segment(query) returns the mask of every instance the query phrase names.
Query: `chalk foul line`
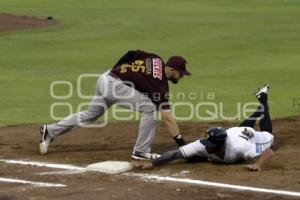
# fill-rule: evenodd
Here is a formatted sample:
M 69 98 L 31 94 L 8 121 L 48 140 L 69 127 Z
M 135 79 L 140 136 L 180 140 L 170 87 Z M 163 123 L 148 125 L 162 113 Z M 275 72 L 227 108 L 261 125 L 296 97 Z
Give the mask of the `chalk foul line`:
M 165 176 L 161 176 L 143 173 L 126 172 L 121 174 L 127 176 L 140 178 L 140 179 L 145 181 L 149 180 L 166 181 L 184 183 L 213 187 L 217 187 L 229 189 L 246 191 L 255 192 L 268 193 L 280 195 L 284 195 L 300 197 L 300 192 L 287 191 L 283 190 L 278 190 L 263 188 L 259 188 L 246 186 L 236 185 L 221 183 L 213 182 L 183 178 L 178 178 Z M 58 164 L 49 163 L 43 162 L 30 161 L 18 160 L 10 160 L 0 159 L 1 162 L 6 162 L 4 163 L 12 164 L 29 165 L 43 167 L 63 169 L 70 170 L 77 170 L 81 172 L 86 172 L 86 168 L 72 165 Z
M 300 197 L 300 193 L 299 192 L 295 192 L 282 190 L 277 190 L 262 188 L 251 187 L 245 186 L 228 184 L 213 182 L 204 181 L 185 178 L 177 178 L 165 176 L 166 177 L 156 175 L 128 172 L 122 174 L 135 177 L 138 177 L 145 181 L 149 180 L 164 181 L 178 182 L 191 184 L 207 186 L 213 187 L 217 187 L 230 189 L 247 191 L 256 192 L 267 193 L 283 195 L 295 196 Z
M 5 178 L 1 178 L 0 176 L 0 182 L 13 183 L 23 184 L 27 184 L 32 185 L 38 187 L 65 187 L 67 186 L 63 184 L 51 183 L 39 182 L 23 180 L 19 179 Z
M 5 163 L 12 164 L 29 165 L 41 167 L 54 168 L 59 169 L 76 170 L 86 170 L 86 168 L 72 165 L 62 164 L 58 164 L 43 162 L 34 161 L 16 160 L 10 160 L 0 159 L 0 161 Z

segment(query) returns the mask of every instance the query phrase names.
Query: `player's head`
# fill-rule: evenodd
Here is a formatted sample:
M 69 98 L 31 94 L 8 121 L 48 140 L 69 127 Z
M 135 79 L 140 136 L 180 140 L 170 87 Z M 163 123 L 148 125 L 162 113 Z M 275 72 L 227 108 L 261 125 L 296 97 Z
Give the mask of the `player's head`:
M 225 141 L 227 136 L 227 133 L 225 129 L 221 127 L 212 127 L 208 129 L 205 136 L 205 139 L 202 139 L 200 140 L 201 144 L 202 144 L 207 147 L 212 148 L 218 147 L 224 144 Z
M 166 71 L 168 79 L 172 81 L 174 84 L 178 83 L 179 79 L 181 79 L 185 74 L 185 76 L 189 76 L 192 74 L 186 70 L 186 66 L 187 62 L 183 57 L 179 56 L 173 56 L 169 58 L 166 64 L 168 68 L 167 73 Z

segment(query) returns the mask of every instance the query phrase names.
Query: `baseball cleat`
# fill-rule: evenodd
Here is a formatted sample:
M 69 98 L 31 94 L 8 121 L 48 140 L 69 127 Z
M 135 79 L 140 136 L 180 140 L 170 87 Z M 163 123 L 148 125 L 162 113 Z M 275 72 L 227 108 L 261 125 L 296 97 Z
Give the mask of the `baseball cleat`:
M 41 136 L 41 140 L 39 145 L 40 149 L 40 153 L 43 154 L 47 154 L 48 150 L 48 147 L 53 140 L 53 138 L 51 138 L 48 132 L 47 127 L 48 126 L 45 125 L 41 126 L 40 130 Z
M 267 84 L 265 84 L 262 88 L 258 88 L 255 93 L 255 95 L 257 98 L 258 99 L 262 98 L 261 97 L 261 96 L 265 96 L 267 94 L 268 94 L 269 89 L 269 85 Z M 261 95 L 264 94 L 265 94 L 265 95 Z
M 152 160 L 160 157 L 160 155 L 155 153 L 148 153 L 138 152 L 134 151 L 132 155 L 132 158 L 136 160 Z

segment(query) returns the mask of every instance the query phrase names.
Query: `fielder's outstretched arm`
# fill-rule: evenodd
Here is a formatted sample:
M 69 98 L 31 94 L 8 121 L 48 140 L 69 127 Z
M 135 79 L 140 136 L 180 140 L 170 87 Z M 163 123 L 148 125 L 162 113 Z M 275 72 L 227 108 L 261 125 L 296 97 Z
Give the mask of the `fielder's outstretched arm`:
M 162 120 L 165 124 L 167 127 L 167 129 L 171 136 L 174 137 L 179 134 L 179 129 L 177 124 L 175 120 L 172 115 L 171 111 L 167 110 L 168 111 L 162 111 L 161 114 Z
M 165 110 L 167 111 L 161 111 L 161 114 L 162 120 L 165 124 L 167 127 L 167 129 L 170 134 L 173 138 L 179 147 L 184 145 L 186 144 L 181 134 L 180 134 L 178 126 L 176 121 L 172 115 L 171 111 L 169 110 Z

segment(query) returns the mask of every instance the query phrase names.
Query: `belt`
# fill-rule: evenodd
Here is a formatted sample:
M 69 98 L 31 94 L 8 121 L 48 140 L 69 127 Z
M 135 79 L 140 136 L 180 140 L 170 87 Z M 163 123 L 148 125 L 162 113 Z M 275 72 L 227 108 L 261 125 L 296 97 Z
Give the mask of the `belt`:
M 128 83 L 128 81 L 123 82 L 123 80 L 119 78 L 116 74 L 111 71 L 107 74 L 110 76 L 120 81 L 121 81 L 126 85 L 130 87 L 133 87 L 133 85 Z

